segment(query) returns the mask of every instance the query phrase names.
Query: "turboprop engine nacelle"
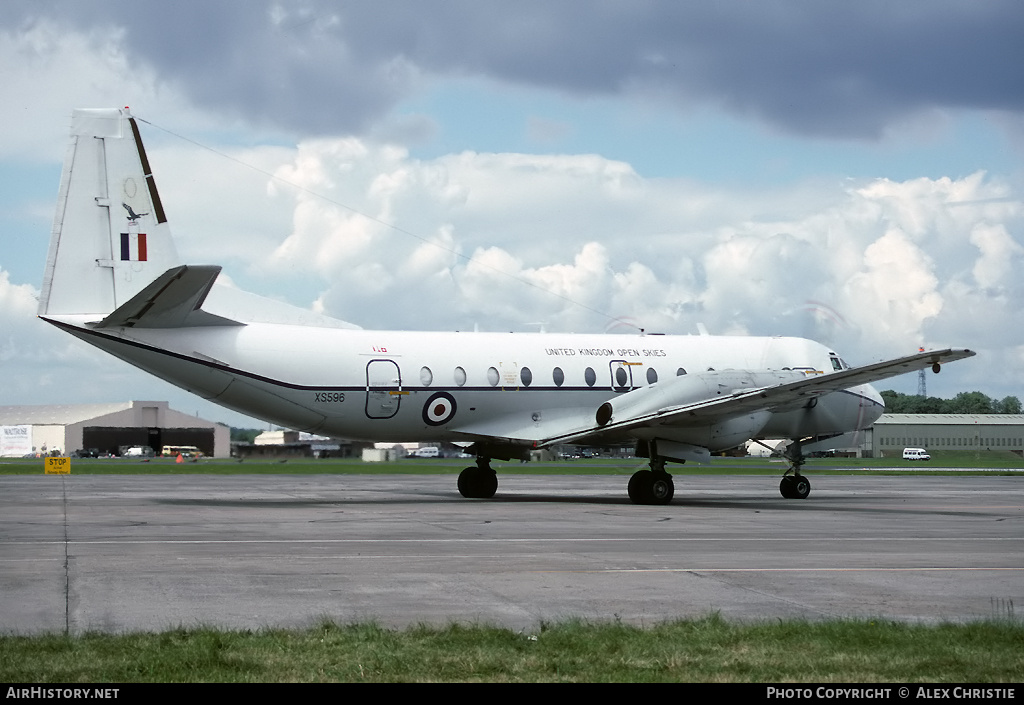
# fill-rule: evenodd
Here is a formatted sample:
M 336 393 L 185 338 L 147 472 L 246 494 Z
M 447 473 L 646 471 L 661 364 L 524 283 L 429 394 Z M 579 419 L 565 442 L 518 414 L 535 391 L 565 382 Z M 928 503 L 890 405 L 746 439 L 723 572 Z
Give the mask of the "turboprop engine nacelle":
M 804 378 L 807 374 L 801 371 L 781 370 L 758 371 L 742 370 L 724 370 L 684 375 L 665 382 L 638 389 L 606 402 L 599 407 L 595 415 L 598 427 L 626 423 L 633 419 L 669 411 L 688 404 L 726 397 L 751 390 Z M 648 433 L 640 433 L 653 437 L 664 437 L 715 449 L 720 449 L 733 447 L 757 435 L 771 417 L 772 411 L 762 410 L 725 417 L 718 422 L 693 428 L 675 427 L 665 434 L 655 426 Z

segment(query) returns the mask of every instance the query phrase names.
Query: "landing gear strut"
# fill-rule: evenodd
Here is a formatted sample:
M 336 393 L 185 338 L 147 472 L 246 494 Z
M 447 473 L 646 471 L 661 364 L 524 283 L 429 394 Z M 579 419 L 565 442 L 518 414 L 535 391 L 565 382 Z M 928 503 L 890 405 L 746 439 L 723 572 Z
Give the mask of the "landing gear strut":
M 798 439 L 793 442 L 784 455 L 790 462 L 790 467 L 783 476 L 780 483 L 780 492 L 785 499 L 804 499 L 809 495 L 811 487 L 808 478 L 802 475 L 800 471 L 806 460 L 801 451 L 801 441 Z
M 665 460 L 654 455 L 650 462 L 650 470 L 641 470 L 633 474 L 629 481 L 627 490 L 630 500 L 637 504 L 660 505 L 668 504 L 674 496 L 674 485 L 671 475 L 665 471 Z
M 477 457 L 476 465 L 465 468 L 460 474 L 458 480 L 458 488 L 463 497 L 469 498 L 488 499 L 493 497 L 496 492 L 498 483 L 495 471 L 490 466 L 490 459 L 485 457 Z

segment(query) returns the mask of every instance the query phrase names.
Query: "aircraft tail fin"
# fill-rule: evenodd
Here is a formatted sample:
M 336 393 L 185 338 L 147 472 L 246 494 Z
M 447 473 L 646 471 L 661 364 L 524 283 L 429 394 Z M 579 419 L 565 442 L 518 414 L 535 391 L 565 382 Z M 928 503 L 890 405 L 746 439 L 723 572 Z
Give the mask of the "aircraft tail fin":
M 127 109 L 81 109 L 73 111 L 70 144 L 65 158 L 40 301 L 38 315 L 85 314 L 103 318 L 122 307 L 160 277 L 180 264 L 136 122 Z

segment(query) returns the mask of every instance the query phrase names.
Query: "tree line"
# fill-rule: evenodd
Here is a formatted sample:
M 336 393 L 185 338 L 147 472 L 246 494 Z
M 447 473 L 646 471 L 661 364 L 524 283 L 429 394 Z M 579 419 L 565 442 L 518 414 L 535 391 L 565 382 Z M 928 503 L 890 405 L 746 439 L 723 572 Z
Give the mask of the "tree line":
M 879 392 L 885 401 L 886 413 L 926 414 L 1022 414 L 1022 402 L 1015 396 L 1007 396 L 1000 400 L 993 399 L 978 391 L 958 393 L 953 399 L 945 399 L 905 394 L 889 390 Z

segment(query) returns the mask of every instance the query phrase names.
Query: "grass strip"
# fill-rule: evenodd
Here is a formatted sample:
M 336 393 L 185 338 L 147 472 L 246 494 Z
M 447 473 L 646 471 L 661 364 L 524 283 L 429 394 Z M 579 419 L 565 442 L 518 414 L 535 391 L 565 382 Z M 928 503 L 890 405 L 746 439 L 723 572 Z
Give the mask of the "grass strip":
M 641 627 L 618 622 L 599 624 L 577 621 L 543 625 L 530 634 L 481 625 L 418 626 L 398 631 L 367 623 L 340 626 L 327 621 L 306 630 L 224 631 L 206 628 L 183 628 L 160 633 L 0 636 L 0 682 L 44 683 L 243 682 L 668 682 L 976 683 L 1019 682 L 1024 678 L 1024 626 L 1011 618 L 961 624 L 924 625 L 875 620 L 789 621 L 742 624 L 711 616 Z

